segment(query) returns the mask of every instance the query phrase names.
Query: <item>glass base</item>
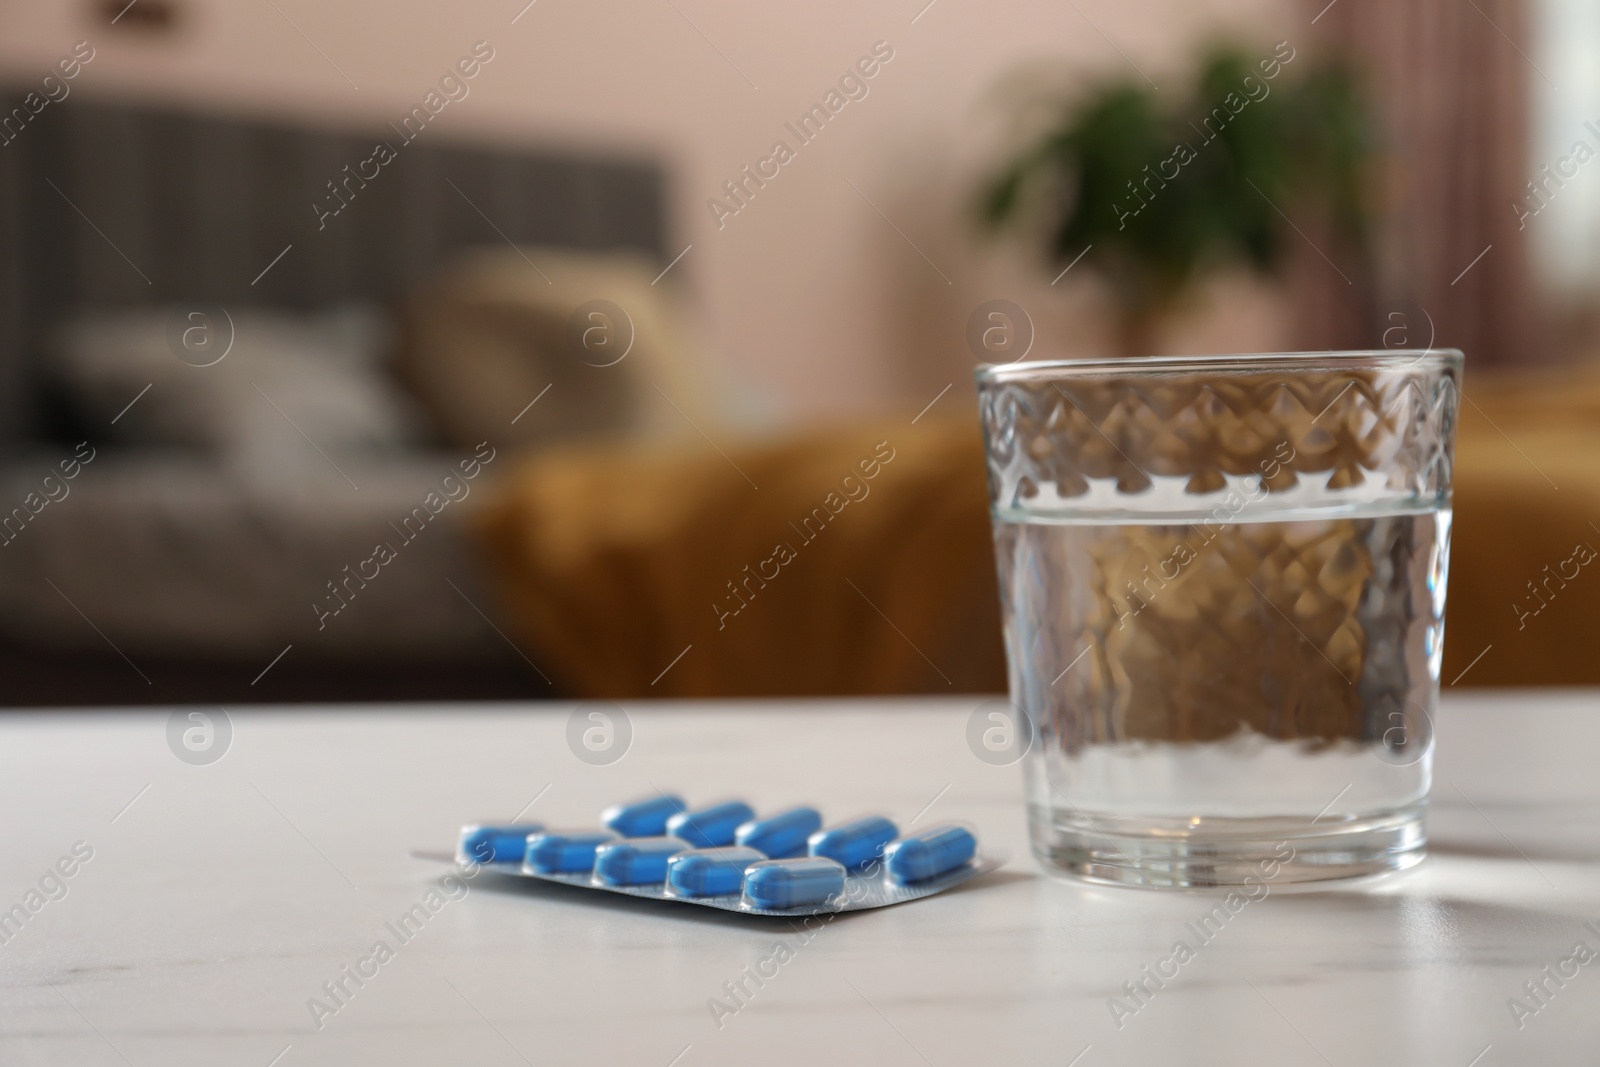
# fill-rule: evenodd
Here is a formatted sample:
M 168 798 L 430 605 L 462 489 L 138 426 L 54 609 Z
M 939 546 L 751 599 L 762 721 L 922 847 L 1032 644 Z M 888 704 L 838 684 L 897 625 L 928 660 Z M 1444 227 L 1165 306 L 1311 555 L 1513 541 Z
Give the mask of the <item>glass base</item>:
M 1426 851 L 1425 803 L 1376 816 L 1311 819 L 1307 817 L 1156 819 L 1102 816 L 1091 818 L 1072 812 L 1050 812 L 1035 808 L 1030 813 L 1033 852 L 1045 870 L 1098 884 L 1161 888 L 1192 888 L 1266 885 L 1272 887 L 1367 877 L 1402 870 L 1421 862 Z

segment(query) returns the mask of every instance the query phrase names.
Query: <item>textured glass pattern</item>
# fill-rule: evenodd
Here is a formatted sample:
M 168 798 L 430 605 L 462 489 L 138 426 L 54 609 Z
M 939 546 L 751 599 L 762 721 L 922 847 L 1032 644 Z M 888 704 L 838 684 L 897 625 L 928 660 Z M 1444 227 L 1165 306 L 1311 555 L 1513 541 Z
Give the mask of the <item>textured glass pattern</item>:
M 1182 492 L 1196 498 L 1223 491 L 1233 479 L 1263 477 L 1269 491 L 1281 494 L 1304 484 L 1331 491 L 1358 490 L 1364 499 L 1381 494 L 1431 500 L 1447 492 L 1450 481 L 1450 448 L 1459 395 L 1460 359 L 1419 359 L 1413 354 L 1377 355 L 1370 366 L 1290 356 L 1280 369 L 1252 365 L 1204 367 L 1152 360 L 1147 371 L 1112 370 L 1029 374 L 1026 363 L 1001 369 L 981 382 L 981 408 L 986 429 L 992 504 L 1000 510 L 1038 506 L 1042 491 L 1065 502 L 1087 495 L 1094 480 L 1112 482 L 1118 495 L 1132 499 L 1162 480 L 1182 479 Z

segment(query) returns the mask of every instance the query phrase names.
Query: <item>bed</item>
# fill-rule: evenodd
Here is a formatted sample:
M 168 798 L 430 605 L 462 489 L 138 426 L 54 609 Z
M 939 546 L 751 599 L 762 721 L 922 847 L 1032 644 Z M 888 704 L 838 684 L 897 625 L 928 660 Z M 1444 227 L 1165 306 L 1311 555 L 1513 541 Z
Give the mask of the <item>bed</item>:
M 466 250 L 544 248 L 579 256 L 616 254 L 665 265 L 661 171 L 648 161 L 453 141 L 431 128 L 366 182 L 349 178 L 378 142 L 397 140 L 380 122 L 367 129 L 203 113 L 158 103 L 110 101 L 75 92 L 0 151 L 0 657 L 5 704 L 552 694 L 539 665 L 505 638 L 462 525 L 479 492 L 496 478 L 519 426 L 479 450 L 420 414 L 389 363 L 402 305 Z M 318 210 L 338 182 L 344 191 L 338 215 Z

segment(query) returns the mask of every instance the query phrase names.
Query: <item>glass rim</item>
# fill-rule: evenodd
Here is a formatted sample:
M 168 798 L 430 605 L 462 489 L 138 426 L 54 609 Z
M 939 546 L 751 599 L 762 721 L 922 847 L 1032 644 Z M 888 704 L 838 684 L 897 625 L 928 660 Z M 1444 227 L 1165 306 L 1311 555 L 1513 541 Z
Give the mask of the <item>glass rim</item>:
M 1375 349 L 1151 356 L 1131 356 L 1025 361 L 1001 364 L 979 364 L 974 371 L 978 384 L 1095 375 L 1120 372 L 1159 373 L 1188 370 L 1199 371 L 1292 369 L 1296 371 L 1361 367 L 1398 370 L 1421 364 L 1431 368 L 1460 367 L 1465 361 L 1461 349 L 1432 347 L 1424 349 Z

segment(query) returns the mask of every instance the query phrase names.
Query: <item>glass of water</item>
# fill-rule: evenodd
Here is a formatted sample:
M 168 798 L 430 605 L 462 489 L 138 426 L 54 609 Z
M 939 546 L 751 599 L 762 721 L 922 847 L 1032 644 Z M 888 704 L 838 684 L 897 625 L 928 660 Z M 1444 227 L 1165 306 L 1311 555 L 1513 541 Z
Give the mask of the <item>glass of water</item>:
M 978 369 L 1012 702 L 1033 735 L 1024 763 L 1032 847 L 1045 868 L 1100 882 L 1158 887 L 1275 884 L 1367 875 L 1408 867 L 1422 859 L 1442 642 L 1451 508 L 1451 469 L 1462 354 L 1435 349 L 1019 363 Z

